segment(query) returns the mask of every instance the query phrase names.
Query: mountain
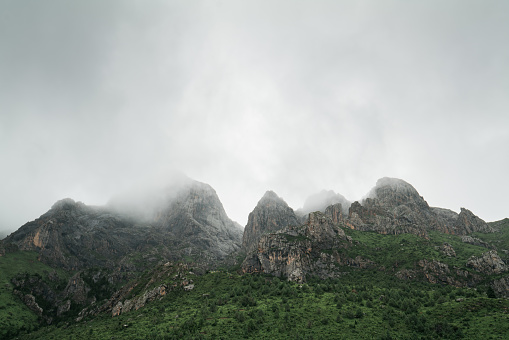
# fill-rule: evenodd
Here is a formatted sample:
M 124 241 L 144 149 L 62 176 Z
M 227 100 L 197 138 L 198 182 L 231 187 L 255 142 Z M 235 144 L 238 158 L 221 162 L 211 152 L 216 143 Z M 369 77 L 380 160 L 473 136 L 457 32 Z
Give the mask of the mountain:
M 263 234 L 258 243 L 258 249 L 252 250 L 247 256 L 242 265 L 242 270 L 246 273 L 264 273 L 287 278 L 292 281 L 303 282 L 309 274 L 325 277 L 334 276 L 334 262 L 343 261 L 342 259 L 329 259 L 326 250 L 343 248 L 347 242 L 351 241 L 340 227 L 332 222 L 331 218 L 320 212 L 314 212 L 309 214 L 307 223 L 301 226 L 288 226 L 273 233 Z M 344 259 L 349 262 L 351 259 Z
M 242 228 L 228 218 L 216 193 L 209 185 L 195 181 L 187 181 L 183 184 L 166 188 L 157 194 L 151 203 L 143 205 L 150 212 L 141 215 L 134 209 L 122 203 L 114 202 L 104 207 L 93 207 L 66 198 L 54 204 L 50 210 L 34 221 L 27 223 L 4 240 L 3 243 L 17 246 L 20 250 L 30 250 L 38 252 L 42 262 L 69 270 L 77 270 L 94 267 L 118 268 L 131 271 L 135 266 L 133 258 L 136 253 L 147 260 L 142 266 L 168 260 L 186 260 L 205 264 L 209 264 L 223 259 L 241 247 Z
M 306 276 L 313 275 L 325 278 L 341 275 L 337 268 L 345 265 L 363 268 L 386 268 L 376 257 L 364 257 L 361 252 L 355 250 L 363 247 L 344 231 L 352 230 L 364 232 L 368 231 L 390 235 L 411 234 L 416 235 L 424 240 L 430 240 L 431 232 L 438 232 L 446 234 L 463 235 L 471 234 L 475 232 L 491 233 L 496 230 L 469 211 L 462 208 L 459 215 L 444 209 L 431 208 L 413 186 L 403 180 L 390 178 L 381 178 L 362 203 L 354 202 L 350 207 L 348 215 L 343 215 L 341 203 L 337 203 L 326 208 L 325 213 L 315 212 L 309 214 L 307 222 L 299 226 L 287 226 L 274 232 L 264 234 L 260 239 L 256 248 L 250 248 L 241 268 L 245 273 L 262 272 L 301 282 L 306 281 Z M 458 285 L 470 285 L 481 281 L 480 275 L 464 271 L 462 279 L 444 279 L 446 283 L 454 282 Z M 427 259 L 416 258 L 412 266 L 417 266 L 416 273 L 422 273 L 440 268 L 446 270 L 434 261 L 430 264 Z M 484 263 L 476 267 L 491 266 L 505 267 L 497 262 L 498 253 L 470 260 L 470 263 Z M 445 253 L 454 253 L 443 245 L 436 245 L 444 248 Z M 391 257 L 388 253 L 383 258 Z M 463 265 L 467 266 L 466 259 Z
M 275 192 L 267 191 L 250 214 L 245 230 L 228 218 L 216 193 L 209 185 L 184 178 L 169 185 L 134 191 L 118 196 L 102 207 L 91 206 L 69 199 L 58 201 L 41 217 L 26 224 L 0 242 L 0 338 L 40 339 L 51 338 L 142 338 L 146 337 L 193 338 L 199 337 L 286 338 L 310 337 L 337 338 L 340 323 L 342 335 L 354 339 L 365 333 L 367 338 L 401 338 L 488 337 L 508 338 L 509 327 L 487 327 L 506 317 L 509 293 L 509 219 L 488 223 L 463 207 L 460 212 L 430 206 L 412 185 L 400 179 L 381 178 L 362 201 L 350 203 L 340 200 L 334 192 L 323 192 L 304 205 L 311 210 L 302 220 Z
M 296 216 L 292 208 L 289 207 L 285 201 L 272 191 L 267 191 L 259 201 L 254 209 L 249 215 L 247 224 L 244 230 L 242 245 L 242 251 L 249 252 L 257 248 L 258 241 L 263 234 L 274 232 L 285 227 L 290 225 L 295 226 L 299 224 Z
M 482 232 L 493 231 L 485 222 L 466 209 L 462 209 L 460 215 L 445 209 L 431 208 L 413 186 L 403 180 L 385 177 L 378 180 L 375 186 L 361 203 L 355 202 L 351 205 L 346 223 L 349 227 L 359 230 L 372 231 L 387 234 L 411 233 L 424 236 L 431 230 L 435 230 L 445 233 L 463 235 L 478 231 Z

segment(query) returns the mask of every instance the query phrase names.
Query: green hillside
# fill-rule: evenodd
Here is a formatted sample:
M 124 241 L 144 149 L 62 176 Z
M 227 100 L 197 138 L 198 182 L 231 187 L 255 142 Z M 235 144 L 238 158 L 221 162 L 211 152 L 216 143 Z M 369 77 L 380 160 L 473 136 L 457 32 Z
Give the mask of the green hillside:
M 21 331 L 30 331 L 38 328 L 39 324 L 37 315 L 28 309 L 18 296 L 13 293 L 13 287 L 11 280 L 16 276 L 25 274 L 32 275 L 39 275 L 47 281 L 49 273 L 56 270 L 38 261 L 38 254 L 34 252 L 27 252 L 19 251 L 12 253 L 8 253 L 4 256 L 0 256 L 0 338 L 9 338 Z M 65 278 L 70 275 L 63 271 L 57 271 L 61 278 Z
M 11 280 L 16 277 L 38 277 L 54 287 L 70 277 L 70 273 L 55 271 L 62 280 L 55 282 L 49 279 L 49 274 L 55 270 L 39 262 L 36 253 L 19 251 L 0 257 L 0 338 L 39 339 L 228 339 L 236 338 L 257 339 L 492 339 L 509 338 L 509 300 L 496 297 L 489 283 L 494 279 L 505 277 L 507 273 L 481 276 L 466 264 L 471 256 L 479 256 L 494 246 L 504 258 L 503 250 L 509 242 L 509 220 L 497 221 L 500 232 L 493 234 L 478 234 L 472 235 L 486 242 L 485 246 L 464 243 L 460 236 L 431 232 L 428 239 L 411 234 L 386 235 L 343 228 L 351 240 L 348 247 L 323 251 L 353 258 L 359 256 L 373 264 L 365 268 L 342 266 L 336 267 L 335 276 L 325 280 L 308 276 L 305 283 L 289 282 L 285 279 L 261 274 L 242 274 L 237 266 L 197 275 L 192 272 L 192 263 L 168 266 L 161 265 L 147 270 L 129 283 L 128 299 L 139 298 L 155 287 L 162 285 L 168 287 L 166 294 L 138 309 L 113 317 L 110 311 L 97 314 L 92 313 L 78 322 L 75 320 L 80 310 L 75 309 L 47 325 L 21 302 L 20 297 L 14 294 Z M 422 259 L 452 269 L 445 273 L 427 272 L 418 264 Z M 186 291 L 178 284 L 182 277 L 194 283 L 194 290 Z M 89 293 L 103 298 L 96 303 L 101 306 L 110 296 L 101 293 L 97 287 Z M 454 256 L 443 251 L 444 244 L 454 249 Z M 398 279 L 400 272 L 415 274 Z M 474 285 L 463 277 L 478 278 Z M 434 274 L 438 279 L 436 284 L 429 283 Z M 36 300 L 41 304 L 45 303 L 34 293 Z
M 485 292 L 479 289 L 457 288 L 414 282 L 410 284 L 383 273 L 375 271 L 353 271 L 341 278 L 326 280 L 310 279 L 307 284 L 301 285 L 262 275 L 241 275 L 224 272 L 209 273 L 202 276 L 191 276 L 195 282 L 195 289 L 189 293 L 181 289 L 170 293 L 164 298 L 141 309 L 114 317 L 104 315 L 77 323 L 60 323 L 20 337 L 20 339 L 229 339 L 237 338 L 262 339 L 424 339 L 444 338 L 449 339 L 496 339 L 509 337 L 509 300 L 488 298 Z

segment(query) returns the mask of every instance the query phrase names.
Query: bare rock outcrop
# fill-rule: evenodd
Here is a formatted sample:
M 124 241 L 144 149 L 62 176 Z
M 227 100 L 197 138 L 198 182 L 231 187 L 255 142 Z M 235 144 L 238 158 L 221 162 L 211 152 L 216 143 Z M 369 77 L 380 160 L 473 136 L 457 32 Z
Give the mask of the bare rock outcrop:
M 493 274 L 499 274 L 507 271 L 508 269 L 507 265 L 503 261 L 495 250 L 491 250 L 484 253 L 479 257 L 473 256 L 467 261 L 466 266 L 475 270 L 481 273 L 490 275 Z
M 50 210 L 35 220 L 27 223 L 2 241 L 4 252 L 11 247 L 17 247 L 21 250 L 31 250 L 39 253 L 41 261 L 52 266 L 72 271 L 96 267 L 113 269 L 128 256 L 134 252 L 149 253 L 159 246 L 158 255 L 168 260 L 173 260 L 186 257 L 202 263 L 212 263 L 224 259 L 232 253 L 240 249 L 243 231 L 239 225 L 229 219 L 214 189 L 206 184 L 188 179 L 176 187 L 164 188 L 154 194 L 155 198 L 148 203 L 139 201 L 141 207 L 146 208 L 147 213 L 143 214 L 133 208 L 133 212 L 127 211 L 125 205 L 113 202 L 103 207 L 88 206 L 68 198 L 56 202 Z M 151 265 L 148 260 L 144 265 Z
M 300 226 L 290 226 L 273 233 L 263 235 L 259 240 L 257 249 L 250 252 L 242 264 L 243 272 L 262 272 L 287 278 L 292 281 L 303 282 L 308 274 L 315 275 L 325 278 L 336 276 L 335 265 L 347 265 L 361 267 L 368 267 L 372 265 L 371 261 L 358 257 L 351 259 L 337 252 L 352 241 L 340 227 L 332 222 L 331 218 L 320 212 L 309 213 L 307 224 Z
M 354 202 L 349 209 L 348 226 L 355 229 L 367 231 L 375 231 L 384 234 L 392 234 L 411 233 L 426 237 L 428 230 L 436 229 L 445 232 L 450 232 L 450 227 L 445 219 L 441 218 L 431 209 L 427 203 L 411 185 L 403 180 L 392 178 L 382 178 L 377 181 L 376 185 L 362 202 Z
M 509 298 L 509 277 L 504 277 L 497 280 L 494 280 L 491 284 L 491 286 L 496 295 L 496 296 L 500 297 Z
M 297 226 L 299 223 L 295 214 L 292 208 L 290 208 L 284 200 L 271 191 L 267 191 L 258 203 L 254 210 L 249 215 L 247 224 L 244 230 L 242 245 L 243 250 L 247 253 L 252 251 L 257 248 L 258 241 L 263 234 L 275 232 L 288 226 Z
M 478 238 L 466 235 L 464 235 L 461 237 L 461 241 L 472 245 L 481 246 L 487 248 L 491 248 L 491 246 L 489 244 Z
M 483 220 L 474 214 L 469 210 L 461 207 L 461 211 L 456 221 L 455 220 L 454 228 L 456 229 L 457 233 L 461 235 L 473 233 L 474 232 L 491 233 L 495 232 L 495 229 L 491 227 Z
M 429 231 L 434 230 L 449 234 L 464 235 L 476 232 L 494 232 L 495 230 L 467 209 L 462 208 L 460 214 L 447 209 L 430 207 L 424 199 L 413 186 L 403 180 L 392 178 L 382 178 L 377 181 L 376 185 L 362 202 L 354 202 L 350 207 L 346 224 L 351 228 L 366 231 L 373 231 L 384 234 L 393 234 L 412 233 L 420 236 L 427 237 Z
M 456 257 L 456 253 L 453 247 L 448 243 L 443 243 L 441 247 L 440 248 L 440 252 L 446 256 L 451 257 Z

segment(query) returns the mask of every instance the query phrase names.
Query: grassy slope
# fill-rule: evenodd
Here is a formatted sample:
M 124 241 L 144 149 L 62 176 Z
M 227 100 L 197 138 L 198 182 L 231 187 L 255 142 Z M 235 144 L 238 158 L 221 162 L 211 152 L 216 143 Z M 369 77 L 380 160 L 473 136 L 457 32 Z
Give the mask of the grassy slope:
M 485 248 L 463 243 L 460 237 L 453 235 L 449 235 L 436 232 L 429 232 L 430 239 L 428 240 L 412 234 L 388 235 L 383 235 L 372 232 L 365 232 L 349 229 L 345 229 L 346 234 L 352 237 L 353 240 L 360 242 L 343 251 L 350 257 L 361 256 L 387 268 L 408 269 L 412 269 L 419 260 L 423 259 L 440 261 L 449 265 L 458 267 L 467 270 L 466 263 L 470 256 L 474 255 L 477 256 L 488 250 Z M 449 243 L 454 249 L 456 253 L 456 257 L 448 257 L 440 252 L 440 247 L 445 243 Z
M 509 218 L 507 218 L 502 220 L 494 222 L 489 223 L 489 225 L 493 226 L 500 231 L 496 233 L 475 233 L 471 236 L 477 237 L 495 246 L 499 252 L 499 254 L 502 258 L 503 254 L 502 250 L 509 250 Z
M 13 253 L 9 253 L 4 256 L 0 256 L 0 338 L 8 338 L 20 330 L 32 330 L 38 327 L 37 316 L 26 307 L 18 297 L 13 294 L 13 286 L 11 282 L 12 278 L 21 273 L 38 274 L 45 277 L 53 269 L 37 260 L 37 253 L 33 252 L 28 252 L 21 251 Z M 62 277 L 69 275 L 60 270 L 58 274 Z
M 161 300 L 149 304 L 143 308 L 114 318 L 106 314 L 75 324 L 60 323 L 20 337 L 24 339 L 109 339 L 113 337 L 125 339 L 238 338 L 267 339 L 303 338 L 408 339 L 463 338 L 468 339 L 509 338 L 509 300 L 489 299 L 483 289 L 466 289 L 397 280 L 392 271 L 360 270 L 344 267 L 339 270 L 350 273 L 330 281 L 312 280 L 303 286 L 260 275 L 237 275 L 224 271 L 198 276 L 190 275 L 196 285 L 193 291 L 185 292 L 181 289 L 171 292 Z M 414 235 L 383 235 L 346 229 L 346 233 L 356 241 L 353 246 L 342 250 L 352 257 L 359 255 L 389 269 L 415 268 L 415 262 L 421 259 L 436 260 L 465 269 L 466 262 L 471 255 L 479 255 L 488 249 L 463 243 L 460 237 L 431 232 L 429 241 Z M 438 250 L 444 242 L 451 244 L 456 252 L 457 257 L 447 257 Z M 493 241 L 508 242 L 509 226 L 498 235 L 489 234 L 477 237 L 493 237 Z
M 480 339 L 509 337 L 509 300 L 487 299 L 484 293 L 471 289 L 461 289 L 417 283 L 411 285 L 379 272 L 353 272 L 342 278 L 328 281 L 312 280 L 302 288 L 296 284 L 258 275 L 241 276 L 222 272 L 210 273 L 200 277 L 193 277 L 197 286 L 191 293 L 179 290 L 139 310 L 116 317 L 103 316 L 73 325 L 47 327 L 20 338 L 25 339 L 109 339 L 113 337 L 125 339 L 191 339 L 195 338 L 218 339 L 246 338 L 257 339 L 304 339 L 331 338 L 382 339 L 391 337 L 400 339 L 415 338 L 419 339 L 452 338 Z

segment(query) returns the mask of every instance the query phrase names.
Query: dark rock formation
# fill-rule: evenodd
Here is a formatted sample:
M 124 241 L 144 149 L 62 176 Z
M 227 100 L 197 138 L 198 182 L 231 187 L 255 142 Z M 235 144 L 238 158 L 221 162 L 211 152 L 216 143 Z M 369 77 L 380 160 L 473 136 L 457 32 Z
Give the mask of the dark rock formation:
M 463 235 L 478 231 L 487 232 L 494 232 L 493 228 L 489 227 L 485 222 L 467 210 L 462 208 L 460 215 L 447 209 L 431 208 L 415 188 L 403 180 L 391 178 L 381 178 L 362 203 L 353 202 L 349 210 L 347 225 L 351 228 L 367 231 L 374 231 L 385 234 L 392 234 L 411 233 L 426 237 L 429 230 L 435 230 L 445 233 Z
M 240 249 L 240 243 L 242 238 L 243 230 L 236 223 L 229 219 L 214 189 L 207 184 L 196 182 L 192 182 L 191 184 L 177 191 L 174 197 L 165 204 L 163 209 L 158 210 L 154 219 L 154 225 L 161 227 L 162 232 L 167 231 L 172 233 L 176 239 L 185 240 L 194 248 L 203 253 L 208 252 L 207 256 L 211 256 L 216 259 L 223 258 L 229 254 Z
M 509 278 L 508 276 L 495 280 L 491 283 L 491 286 L 497 297 L 509 298 Z
M 479 257 L 472 256 L 465 265 L 477 271 L 487 275 L 495 274 L 499 274 L 507 271 L 508 269 L 507 265 L 504 263 L 495 250 L 491 250 L 484 253 Z
M 258 244 L 258 241 L 263 234 L 274 232 L 288 226 L 296 226 L 299 224 L 296 216 L 292 208 L 290 208 L 284 200 L 271 191 L 267 191 L 258 203 L 254 210 L 249 215 L 247 224 L 244 230 L 242 245 L 243 250 L 247 253 L 256 249 Z
M 456 229 L 457 234 L 469 234 L 474 232 L 491 233 L 495 232 L 495 229 L 489 226 L 486 222 L 475 215 L 469 210 L 461 207 L 461 211 L 457 219 L 454 224 L 454 228 Z
M 455 212 L 449 209 L 440 208 L 436 207 L 431 207 L 431 209 L 437 216 L 443 220 L 444 220 L 446 225 L 454 225 L 454 224 L 458 217 L 458 213 Z
M 339 249 L 346 247 L 351 240 L 338 225 L 334 224 L 330 218 L 324 214 L 319 212 L 309 213 L 307 224 L 300 226 L 290 226 L 273 233 L 263 235 L 258 242 L 258 248 L 250 252 L 242 264 L 243 272 L 262 272 L 287 278 L 292 281 L 303 282 L 308 274 L 315 275 L 325 278 L 339 275 L 335 269 L 335 265 L 345 265 L 361 267 L 368 267 L 372 265 L 371 261 L 358 257 L 353 259 L 338 253 Z
M 445 284 L 457 287 L 472 287 L 480 281 L 481 277 L 456 267 L 451 269 L 447 264 L 436 260 L 429 261 L 429 260 L 424 259 L 417 262 L 417 269 L 412 272 L 423 274 L 426 281 L 435 284 Z
M 487 248 L 491 248 L 491 246 L 487 243 L 478 238 L 466 235 L 465 235 L 461 237 L 462 242 L 478 246 L 481 246 Z
M 436 229 L 445 232 L 451 232 L 446 220 L 441 218 L 429 207 L 427 203 L 411 185 L 406 182 L 399 179 L 389 178 L 383 178 L 378 180 L 376 185 L 370 192 L 367 197 L 362 203 L 354 202 L 350 208 L 349 213 L 349 221 L 348 225 L 352 228 L 361 230 L 374 231 L 385 234 L 392 234 L 411 233 L 423 236 L 427 236 L 427 230 Z
M 125 262 L 125 257 L 135 252 L 147 254 L 145 266 L 153 262 L 189 258 L 197 262 L 208 263 L 220 260 L 241 247 L 242 228 L 228 218 L 214 190 L 206 184 L 190 181 L 170 192 L 164 192 L 158 196 L 157 204 L 152 202 L 148 211 L 152 212 L 143 216 L 126 213 L 114 205 L 106 207 L 93 207 L 68 199 L 59 201 L 46 213 L 34 221 L 28 223 L 1 242 L 14 245 L 21 250 L 34 250 L 38 252 L 42 261 L 51 265 L 71 270 L 96 267 L 116 268 L 120 265 L 130 267 L 129 261 Z M 132 267 L 123 269 L 129 272 L 136 268 Z
M 456 257 L 456 253 L 453 247 L 448 243 L 444 243 L 440 248 L 441 253 L 445 255 L 445 256 L 452 257 Z

